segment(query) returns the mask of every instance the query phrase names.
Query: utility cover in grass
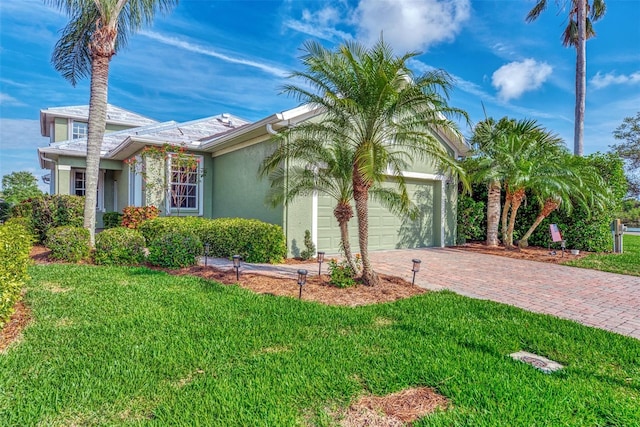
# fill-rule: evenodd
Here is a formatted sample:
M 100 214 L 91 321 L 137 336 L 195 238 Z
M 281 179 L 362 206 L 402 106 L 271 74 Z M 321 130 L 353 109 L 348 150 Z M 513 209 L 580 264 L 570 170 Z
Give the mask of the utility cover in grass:
M 559 370 L 563 368 L 564 366 L 557 362 L 551 360 L 539 355 L 532 353 L 524 351 L 520 351 L 515 353 L 509 354 L 513 359 L 518 360 L 533 366 L 543 372 L 548 374 Z

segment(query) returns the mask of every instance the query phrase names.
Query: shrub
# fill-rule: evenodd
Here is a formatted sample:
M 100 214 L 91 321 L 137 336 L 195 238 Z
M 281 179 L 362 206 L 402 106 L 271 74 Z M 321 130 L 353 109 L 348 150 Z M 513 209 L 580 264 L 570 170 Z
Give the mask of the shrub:
M 11 211 L 11 206 L 8 202 L 0 201 L 0 224 L 8 219 L 9 219 Z
M 145 221 L 153 219 L 158 217 L 159 213 L 159 209 L 154 206 L 148 206 L 140 207 L 130 206 L 123 209 L 123 214 L 121 224 L 125 227 L 129 228 L 136 229 Z
M 20 299 L 22 288 L 28 279 L 27 268 L 30 263 L 30 252 L 32 241 L 32 236 L 26 228 L 16 223 L 11 224 L 5 224 L 0 226 L 0 330 L 5 325 L 13 313 L 15 304 Z
M 106 212 L 103 216 L 103 225 L 105 229 L 109 229 L 121 226 L 122 220 L 123 215 L 118 212 Z
M 281 227 L 253 219 L 228 218 L 208 219 L 197 217 L 164 217 L 144 222 L 140 229 L 148 243 L 162 234 L 172 232 L 191 232 L 197 235 L 204 244 L 210 244 L 210 256 L 228 258 L 235 254 L 241 255 L 246 262 L 253 263 L 276 263 L 281 262 L 286 254 L 286 246 L 284 234 Z
M 203 250 L 203 246 L 201 241 L 194 233 L 188 232 L 179 232 L 175 233 L 166 233 L 153 240 L 149 246 L 149 251 L 148 260 L 151 264 L 168 268 L 176 268 L 185 267 L 197 264 L 197 257 L 201 255 Z
M 305 249 L 301 251 L 300 256 L 303 260 L 307 260 L 314 256 L 316 252 L 316 248 L 312 240 L 310 231 L 305 229 L 304 240 Z
M 109 265 L 135 265 L 144 261 L 145 257 L 145 239 L 139 231 L 121 227 L 118 227 L 105 230 L 96 235 L 96 239 L 94 255 L 94 260 L 96 264 Z
M 63 226 L 50 229 L 47 234 L 46 243 L 47 247 L 51 250 L 51 258 L 71 262 L 77 262 L 87 258 L 90 253 L 90 238 L 89 231 L 81 227 Z
M 341 288 L 351 287 L 356 284 L 355 279 L 356 272 L 350 267 L 346 260 L 338 262 L 335 258 L 330 260 L 328 268 L 330 279 L 330 283 L 335 286 Z M 356 256 L 356 262 L 360 262 L 360 258 Z
M 36 198 L 25 201 L 13 207 L 11 216 L 26 218 L 31 222 L 31 227 L 39 242 L 43 242 L 51 228 L 63 226 L 81 227 L 83 224 L 84 197 L 68 195 L 47 195 L 45 196 Z
M 469 240 L 483 240 L 487 237 L 485 231 L 486 225 L 486 210 L 484 201 L 475 201 L 472 197 L 465 195 L 459 195 L 457 210 L 457 233 L 456 240 L 457 244 L 462 244 Z
M 37 241 L 33 227 L 32 221 L 28 218 L 18 217 L 11 217 L 3 224 L 8 225 L 18 225 L 25 228 L 25 229 L 31 237 L 32 241 Z

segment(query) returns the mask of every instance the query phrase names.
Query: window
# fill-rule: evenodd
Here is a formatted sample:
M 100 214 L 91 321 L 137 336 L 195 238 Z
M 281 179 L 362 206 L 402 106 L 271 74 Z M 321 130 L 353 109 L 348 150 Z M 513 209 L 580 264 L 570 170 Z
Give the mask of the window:
M 72 170 L 71 179 L 71 195 L 84 196 L 86 195 L 86 174 L 84 170 Z M 96 206 L 96 210 L 102 211 L 104 207 L 104 190 L 103 192 L 104 184 L 104 172 L 102 169 L 99 174 L 98 181 L 97 201 Z
M 80 122 L 74 121 L 73 120 L 72 125 L 71 139 L 73 139 L 86 138 L 87 136 L 88 124 L 84 122 Z
M 201 157 L 197 156 L 187 156 L 181 155 L 179 162 L 175 156 L 170 157 L 169 173 L 170 177 L 169 199 L 170 209 L 177 211 L 184 209 L 190 211 L 197 211 L 201 214 L 201 179 L 202 175 L 201 162 Z
M 74 173 L 73 194 L 79 196 L 85 196 L 86 190 L 86 175 L 84 171 L 75 171 Z

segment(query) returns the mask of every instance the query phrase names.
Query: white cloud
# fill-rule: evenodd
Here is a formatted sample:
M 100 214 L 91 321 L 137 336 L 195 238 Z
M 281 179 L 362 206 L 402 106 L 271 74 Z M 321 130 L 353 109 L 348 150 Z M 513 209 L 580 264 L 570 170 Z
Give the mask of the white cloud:
M 592 78 L 590 82 L 594 87 L 596 89 L 601 89 L 611 85 L 628 84 L 636 84 L 640 83 L 640 71 L 638 71 L 628 75 L 620 74 L 622 75 L 617 75 L 613 72 L 605 74 L 604 75 L 599 72 Z
M 332 41 L 338 40 L 339 41 L 351 39 L 352 35 L 335 28 L 342 23 L 342 19 L 341 12 L 331 5 L 317 11 L 312 11 L 308 9 L 303 10 L 301 20 L 288 20 L 283 23 L 288 28 L 308 35 L 314 37 Z
M 506 101 L 520 97 L 525 92 L 537 89 L 542 85 L 551 74 L 553 69 L 550 65 L 545 62 L 538 62 L 530 58 L 520 62 L 517 61 L 504 65 L 494 72 L 492 76 L 492 84 L 498 91 L 498 96 L 501 100 Z
M 288 74 L 285 70 L 263 63 L 246 59 L 232 57 L 228 55 L 220 53 L 212 49 L 207 48 L 172 37 L 168 37 L 152 31 L 145 31 L 138 33 L 152 39 L 162 43 L 192 52 L 216 58 L 229 63 L 244 65 L 255 68 L 278 77 L 283 77 Z
M 470 0 L 411 0 L 407 1 L 387 0 L 361 0 L 356 12 L 355 18 L 358 29 L 358 38 L 367 44 L 372 44 L 379 39 L 382 31 L 385 40 L 399 53 L 407 51 L 426 50 L 432 45 L 453 40 L 462 28 L 463 23 L 469 19 L 471 9 Z
M 0 104 L 17 105 L 24 105 L 23 103 L 8 94 L 4 93 L 0 93 Z

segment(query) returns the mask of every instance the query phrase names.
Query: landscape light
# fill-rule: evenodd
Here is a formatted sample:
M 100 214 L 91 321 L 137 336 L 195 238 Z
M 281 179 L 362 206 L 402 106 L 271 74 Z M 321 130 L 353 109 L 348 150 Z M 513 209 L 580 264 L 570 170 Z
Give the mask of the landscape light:
M 421 260 L 417 259 L 413 259 L 412 261 L 413 263 L 412 270 L 413 274 L 412 285 L 416 284 L 415 283 L 415 278 L 416 274 L 420 269 Z
M 205 244 L 204 246 L 205 254 L 205 267 L 207 266 L 209 253 L 210 249 L 210 245 L 209 244 Z
M 299 286 L 299 299 L 301 299 L 302 291 L 302 287 L 305 285 L 307 277 L 308 272 L 304 269 L 299 269 L 297 272 L 297 282 Z
M 240 263 L 241 258 L 240 255 L 233 255 L 233 266 L 236 271 L 236 279 L 239 280 L 239 273 Z
M 318 252 L 317 253 L 317 261 L 319 264 L 319 272 L 318 274 L 320 277 L 321 273 L 321 267 L 324 260 L 325 252 L 320 251 Z

